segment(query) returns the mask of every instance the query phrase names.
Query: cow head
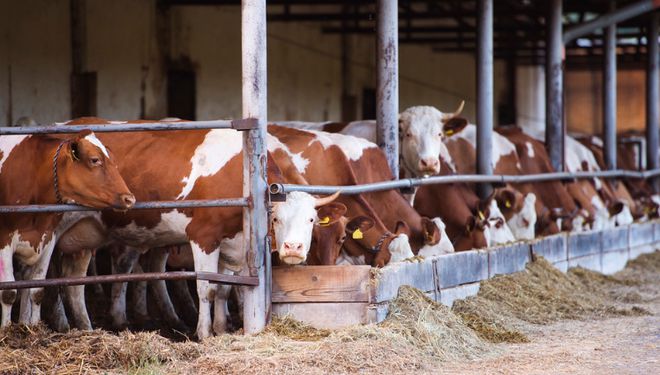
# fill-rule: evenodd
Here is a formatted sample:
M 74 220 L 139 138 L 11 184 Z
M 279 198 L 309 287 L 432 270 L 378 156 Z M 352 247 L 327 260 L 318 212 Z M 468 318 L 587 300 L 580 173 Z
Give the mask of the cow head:
M 347 236 L 354 232 L 356 228 L 359 228 L 361 233 L 367 232 L 373 227 L 374 223 L 372 219 L 365 216 L 359 216 L 349 219 L 343 215 L 346 213 L 346 206 L 338 202 L 334 202 L 317 209 L 319 221 L 314 225 L 312 241 L 312 248 L 310 251 L 308 264 L 319 265 L 335 265 Z
M 364 255 L 366 259 L 370 259 L 370 265 L 377 267 L 382 267 L 392 262 L 397 262 L 414 256 L 409 241 L 408 235 L 410 231 L 406 223 L 399 221 L 396 225 L 395 233 L 388 232 L 381 224 L 375 227 L 368 232 L 364 232 L 361 227 L 357 227 L 349 223 L 345 229 L 348 234 L 348 239 L 345 244 L 345 248 L 347 255 L 354 257 L 360 257 Z
M 339 192 L 324 198 L 316 198 L 307 193 L 299 192 L 293 192 L 288 194 L 285 202 L 274 203 L 271 218 L 271 226 L 275 239 L 276 247 L 280 260 L 287 264 L 293 265 L 303 263 L 307 258 L 310 247 L 314 225 L 318 220 L 316 207 L 324 206 L 331 203 L 339 196 Z
M 495 200 L 502 214 L 503 214 L 510 229 L 515 238 L 519 240 L 530 240 L 535 238 L 535 228 L 537 217 L 535 206 L 536 202 L 536 195 L 533 193 L 529 193 L 525 196 L 516 190 L 508 188 L 498 189 L 495 193 Z
M 111 153 L 91 131 L 83 131 L 76 136 L 61 143 L 54 155 L 56 168 L 56 178 L 54 183 L 55 193 L 66 203 L 74 203 L 99 209 L 111 207 L 120 210 L 125 210 L 131 208 L 135 202 L 135 198 L 120 175 Z
M 486 218 L 487 227 L 484 231 L 489 247 L 504 244 L 515 241 L 515 238 L 508 225 L 504 216 L 500 210 L 494 197 L 494 195 L 492 195 L 486 202 L 481 211 Z
M 440 174 L 441 163 L 440 158 L 444 158 L 447 163 L 451 159 L 447 149 L 443 142 L 444 138 L 461 131 L 467 124 L 467 120 L 457 116 L 462 112 L 464 101 L 454 113 L 443 113 L 430 106 L 416 106 L 407 109 L 399 115 L 399 127 L 401 154 L 402 163 L 406 171 L 416 177 Z
M 425 240 L 425 244 L 417 254 L 421 256 L 428 257 L 444 254 L 451 253 L 455 251 L 454 247 L 447 235 L 445 230 L 446 226 L 442 219 L 438 217 L 431 219 L 424 217 L 422 219 L 422 224 Z

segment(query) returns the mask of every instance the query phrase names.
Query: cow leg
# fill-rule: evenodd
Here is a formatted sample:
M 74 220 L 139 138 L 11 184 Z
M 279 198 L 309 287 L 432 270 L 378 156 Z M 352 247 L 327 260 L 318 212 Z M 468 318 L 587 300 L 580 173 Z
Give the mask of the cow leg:
M 50 307 L 50 311 L 46 310 L 45 312 L 46 316 L 45 319 L 50 327 L 51 327 L 58 332 L 66 332 L 70 330 L 70 326 L 66 314 L 62 298 L 62 294 L 59 287 L 46 288 L 46 297 L 48 300 L 44 304 L 46 308 Z M 61 261 L 60 257 L 56 256 L 52 261 L 47 274 L 48 279 L 59 277 L 60 272 L 59 272 Z
M 196 325 L 195 319 L 198 315 L 198 311 L 196 307 L 195 302 L 190 292 L 187 280 L 174 280 L 169 283 L 170 287 L 169 290 L 172 294 L 172 296 L 181 315 L 187 325 L 192 326 Z
M 201 340 L 212 336 L 211 307 L 211 302 L 215 300 L 216 286 L 204 280 L 197 280 L 197 289 L 199 301 L 199 308 L 198 323 L 196 331 L 199 339 Z M 194 241 L 190 242 L 193 254 L 195 269 L 198 272 L 218 272 L 219 251 L 217 249 L 209 254 L 205 252 Z
M 94 254 L 93 253 L 89 262 L 89 266 L 87 274 L 90 276 L 98 276 L 96 261 L 96 255 Z M 101 284 L 93 284 L 91 285 L 94 295 L 98 298 L 102 298 L 104 294 L 103 285 Z
M 86 308 L 85 297 L 85 285 L 77 285 L 64 287 L 65 297 L 65 301 L 69 309 L 74 327 L 83 330 L 92 330 L 92 325 Z M 87 250 L 85 250 L 71 254 L 62 254 L 62 277 L 82 277 L 86 276 L 92 252 Z
M 44 288 L 33 288 L 28 291 L 26 298 L 25 305 L 21 301 L 21 306 L 22 308 L 19 315 L 19 323 L 33 325 L 35 325 L 39 323 L 41 319 L 41 305 L 44 295 Z M 30 267 L 29 277 L 25 280 L 41 280 L 45 279 L 53 251 L 56 244 L 55 238 L 52 238 L 50 242 L 45 244 L 38 259 L 35 264 Z
M 133 285 L 131 296 L 131 304 L 133 307 L 133 314 L 134 322 L 143 329 L 149 329 L 148 325 L 150 321 L 150 316 L 148 312 L 147 299 L 147 281 L 136 281 Z M 139 261 L 138 261 L 133 269 L 133 273 L 144 273 L 143 268 Z
M 167 290 L 166 282 L 162 280 L 149 281 L 149 287 L 153 295 L 162 317 L 170 327 L 181 332 L 187 332 L 188 328 L 182 320 L 180 319 L 175 310 Z M 166 268 L 166 264 L 169 252 L 164 249 L 152 249 L 149 253 L 148 257 L 149 263 L 149 272 L 164 272 Z
M 13 262 L 13 248 L 10 246 L 0 249 L 0 281 L 15 281 L 14 277 Z M 11 313 L 13 304 L 16 300 L 17 294 L 17 290 L 2 290 L 0 293 L 0 299 L 2 312 L 0 324 L 1 327 L 5 327 L 11 323 Z
M 125 330 L 128 326 L 128 320 L 126 316 L 126 295 L 127 283 L 114 283 L 111 287 L 111 300 L 110 313 L 112 327 L 117 330 Z M 113 274 L 122 274 L 131 273 L 139 258 L 140 252 L 133 248 L 129 247 L 123 247 L 121 251 L 111 254 L 111 268 Z
M 231 285 L 218 284 L 214 303 L 214 314 L 213 329 L 216 334 L 221 334 L 226 332 L 227 328 L 227 320 L 229 313 L 227 306 L 227 301 L 231 289 Z M 228 275 L 233 275 L 234 272 L 223 268 L 218 270 L 218 272 Z

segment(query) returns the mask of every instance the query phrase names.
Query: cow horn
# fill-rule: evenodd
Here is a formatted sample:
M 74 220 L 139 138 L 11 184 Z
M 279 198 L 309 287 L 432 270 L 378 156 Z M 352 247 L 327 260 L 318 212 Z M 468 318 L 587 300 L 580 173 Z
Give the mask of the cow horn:
M 325 198 L 316 198 L 316 200 L 315 207 L 319 207 L 328 204 L 332 202 L 340 195 L 340 191 L 338 191 L 333 194 L 329 196 L 323 197 Z
M 447 120 L 454 117 L 459 116 L 462 112 L 464 107 L 465 101 L 466 100 L 462 100 L 459 106 L 455 112 L 451 113 L 445 113 L 443 116 L 443 120 Z

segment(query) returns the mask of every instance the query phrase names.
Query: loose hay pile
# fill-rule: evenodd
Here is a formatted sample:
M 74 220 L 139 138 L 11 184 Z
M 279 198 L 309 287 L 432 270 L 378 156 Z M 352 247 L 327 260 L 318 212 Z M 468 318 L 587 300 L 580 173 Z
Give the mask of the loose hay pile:
M 457 301 L 451 310 L 428 299 L 421 291 L 405 286 L 400 288 L 398 297 L 390 303 L 390 311 L 386 320 L 378 325 L 359 326 L 336 331 L 318 330 L 288 318 L 276 318 L 267 331 L 257 336 L 222 335 L 200 343 L 174 343 L 154 333 L 122 333 L 117 335 L 101 331 L 84 332 L 75 331 L 65 334 L 54 333 L 42 326 L 28 328 L 16 326 L 0 331 L 0 374 L 27 373 L 70 374 L 79 373 L 186 373 L 298 374 L 431 372 L 440 365 L 438 361 L 478 358 L 499 352 L 492 342 L 525 342 L 524 329 L 532 323 L 545 324 L 561 319 L 569 319 L 644 314 L 642 309 L 620 307 L 621 298 L 611 292 L 630 287 L 641 291 L 645 300 L 657 298 L 660 281 L 660 251 L 631 261 L 625 270 L 612 277 L 580 269 L 563 274 L 541 258 L 530 264 L 525 272 L 499 277 L 483 282 L 479 294 L 464 301 Z
M 521 331 L 525 327 L 525 323 L 546 324 L 565 319 L 602 318 L 612 316 L 643 315 L 649 312 L 638 307 L 622 307 L 619 302 L 631 302 L 617 297 L 613 291 L 622 286 L 638 286 L 639 282 L 629 278 L 608 276 L 581 268 L 571 269 L 567 275 L 556 269 L 546 260 L 540 258 L 528 264 L 525 271 L 515 274 L 498 276 L 481 284 L 479 293 L 475 296 L 455 303 L 453 310 L 465 320 L 467 324 L 483 338 L 492 342 L 525 342 L 527 339 Z M 649 270 L 647 263 L 641 259 L 644 269 L 637 274 L 657 273 L 659 269 Z M 649 257 L 660 258 L 657 253 Z

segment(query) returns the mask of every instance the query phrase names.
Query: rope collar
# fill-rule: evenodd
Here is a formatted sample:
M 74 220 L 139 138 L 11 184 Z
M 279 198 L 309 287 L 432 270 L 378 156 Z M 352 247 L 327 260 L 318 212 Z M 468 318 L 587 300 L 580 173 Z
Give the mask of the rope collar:
M 385 240 L 394 236 L 391 232 L 387 231 L 379 238 L 379 239 L 374 247 L 370 248 L 369 250 L 370 252 L 375 254 L 381 251 L 381 248 Z
M 57 148 L 55 154 L 53 158 L 53 184 L 56 200 L 58 204 L 64 203 L 59 189 L 58 172 L 58 165 L 57 167 L 58 162 L 59 154 L 62 148 L 65 144 L 69 142 L 69 140 L 64 140 L 66 141 L 61 142 Z

